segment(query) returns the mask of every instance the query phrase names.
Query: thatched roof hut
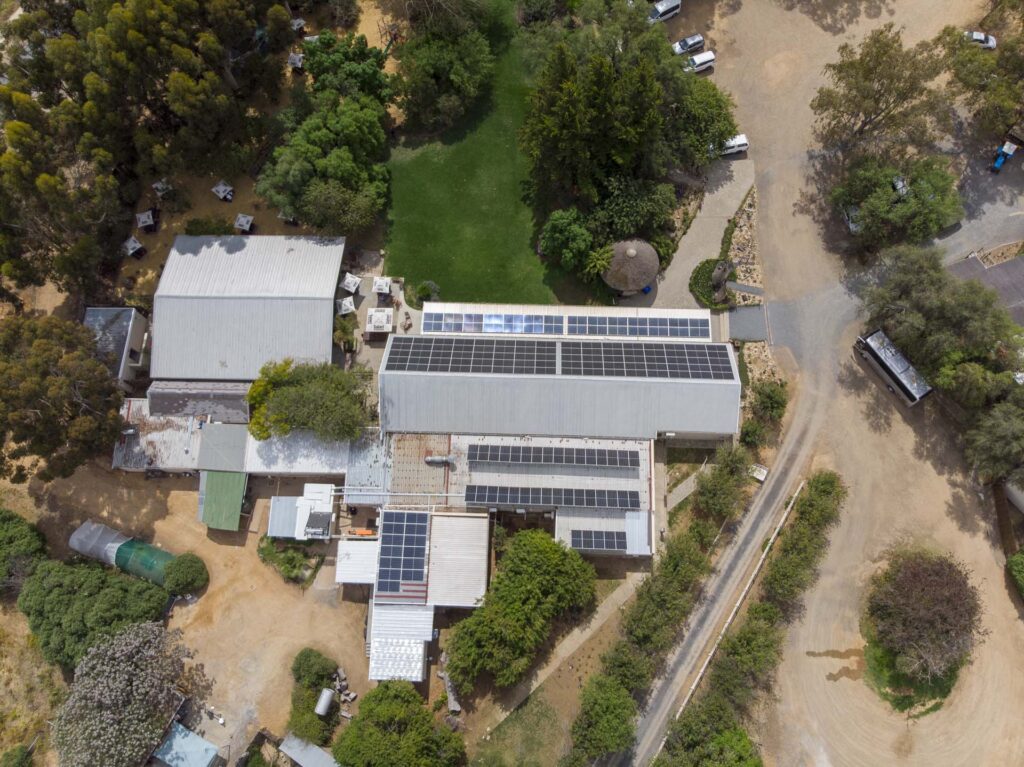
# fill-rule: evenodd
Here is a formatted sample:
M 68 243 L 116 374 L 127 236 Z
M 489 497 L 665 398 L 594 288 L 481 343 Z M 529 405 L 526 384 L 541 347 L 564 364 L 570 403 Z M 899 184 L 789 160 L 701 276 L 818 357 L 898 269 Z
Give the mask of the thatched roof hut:
M 642 239 L 616 242 L 613 247 L 613 256 L 609 266 L 602 276 L 605 282 L 613 289 L 623 295 L 630 295 L 638 292 L 653 283 L 660 269 L 660 264 L 657 252 L 651 244 Z

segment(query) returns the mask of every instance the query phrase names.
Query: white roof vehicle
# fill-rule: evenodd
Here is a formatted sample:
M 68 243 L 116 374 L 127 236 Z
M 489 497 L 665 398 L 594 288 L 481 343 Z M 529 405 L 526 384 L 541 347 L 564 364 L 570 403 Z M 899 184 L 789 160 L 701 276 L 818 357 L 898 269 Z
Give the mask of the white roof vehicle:
M 651 24 L 663 21 L 673 17 L 679 13 L 681 9 L 681 0 L 661 0 L 652 6 L 647 22 Z
M 965 31 L 964 36 L 971 42 L 980 45 L 982 48 L 990 50 L 996 49 L 997 45 L 996 37 L 980 31 Z
M 725 141 L 719 154 L 723 156 L 745 152 L 749 149 L 749 142 L 745 134 L 739 134 Z
M 691 56 L 684 67 L 684 71 L 698 73 L 715 67 L 716 57 L 714 51 L 705 51 Z

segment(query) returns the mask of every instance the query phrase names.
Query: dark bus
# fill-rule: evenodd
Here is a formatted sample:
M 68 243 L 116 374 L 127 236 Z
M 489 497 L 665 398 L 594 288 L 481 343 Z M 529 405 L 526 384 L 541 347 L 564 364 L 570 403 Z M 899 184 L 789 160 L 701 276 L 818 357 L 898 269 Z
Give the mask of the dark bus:
M 881 330 L 877 330 L 867 335 L 858 337 L 857 347 L 861 355 L 882 377 L 887 383 L 890 390 L 899 395 L 908 406 L 914 406 L 932 392 L 932 388 Z

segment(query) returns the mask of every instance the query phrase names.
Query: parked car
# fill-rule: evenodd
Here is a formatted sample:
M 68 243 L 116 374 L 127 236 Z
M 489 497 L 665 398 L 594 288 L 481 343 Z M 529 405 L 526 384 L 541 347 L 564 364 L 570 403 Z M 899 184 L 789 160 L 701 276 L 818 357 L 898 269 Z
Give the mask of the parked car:
M 684 71 L 698 73 L 715 67 L 716 57 L 714 51 L 705 51 L 690 57 L 684 67 Z
M 892 181 L 892 188 L 901 198 L 905 197 L 909 194 L 910 190 L 909 184 L 903 176 L 895 176 Z
M 999 173 L 1007 160 L 1011 159 L 1019 147 L 1011 141 L 1006 141 L 998 150 L 990 170 L 994 173 Z
M 965 31 L 964 36 L 971 42 L 980 45 L 982 48 L 990 50 L 996 49 L 997 45 L 996 37 L 980 31 Z
M 681 7 L 681 0 L 661 0 L 652 6 L 647 22 L 651 24 L 665 21 L 680 13 Z
M 692 34 L 672 44 L 673 52 L 677 55 L 685 55 L 703 50 L 705 43 L 704 35 L 698 34 Z
M 725 141 L 719 154 L 722 156 L 746 152 L 749 148 L 749 142 L 745 134 L 739 134 Z
M 862 227 L 859 221 L 859 207 L 854 205 L 845 207 L 842 211 L 843 217 L 850 233 L 856 235 L 862 231 Z

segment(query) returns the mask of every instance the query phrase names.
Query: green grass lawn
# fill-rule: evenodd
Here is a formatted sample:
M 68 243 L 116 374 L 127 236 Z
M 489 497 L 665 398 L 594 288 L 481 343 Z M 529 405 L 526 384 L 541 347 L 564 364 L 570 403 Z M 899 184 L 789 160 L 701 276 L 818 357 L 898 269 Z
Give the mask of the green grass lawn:
M 589 292 L 572 277 L 543 263 L 532 249 L 533 213 L 523 199 L 523 184 L 528 174 L 528 161 L 517 148 L 516 135 L 526 113 L 528 88 L 520 45 L 514 39 L 496 60 L 493 91 L 462 124 L 442 138 L 413 148 L 401 147 L 394 151 L 390 162 L 392 199 L 387 240 L 386 271 L 415 285 L 427 279 L 438 284 L 441 300 L 522 303 L 582 302 Z

